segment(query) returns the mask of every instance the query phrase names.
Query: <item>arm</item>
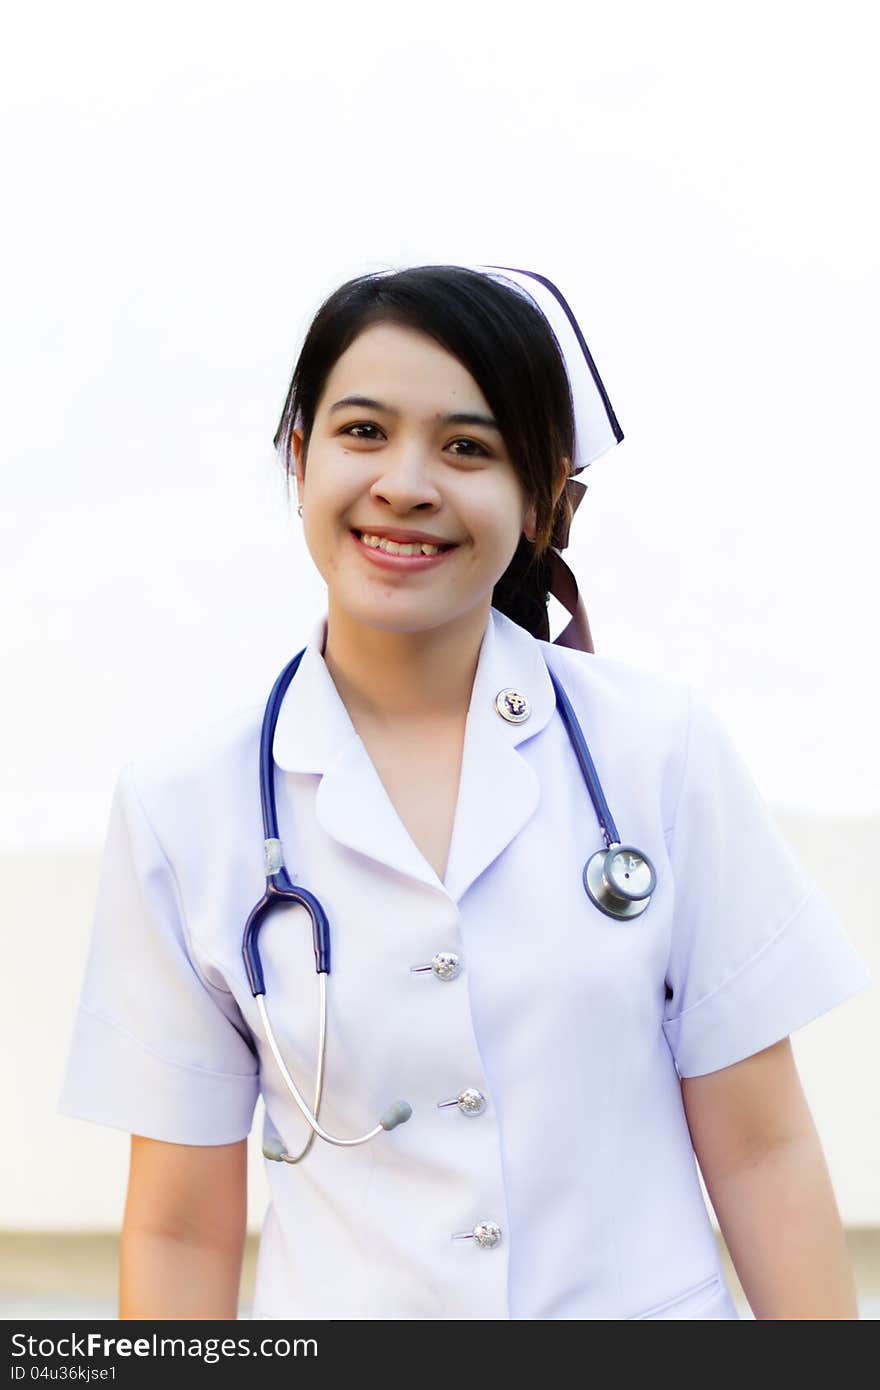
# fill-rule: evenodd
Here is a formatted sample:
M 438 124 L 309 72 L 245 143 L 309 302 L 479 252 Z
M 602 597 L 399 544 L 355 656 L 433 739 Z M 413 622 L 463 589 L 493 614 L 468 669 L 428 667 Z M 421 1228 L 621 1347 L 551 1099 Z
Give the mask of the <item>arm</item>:
M 163 1142 L 132 1134 L 130 1168 L 120 1252 L 119 1319 L 235 1319 L 237 1315 L 247 1211 L 247 1140 L 216 1146 L 194 1146 Z
M 854 1276 L 824 1154 L 800 1083 L 789 1037 L 737 1063 L 705 1075 L 681 1078 L 682 1095 L 694 1150 L 733 1264 L 756 1319 L 832 1320 L 860 1318 Z

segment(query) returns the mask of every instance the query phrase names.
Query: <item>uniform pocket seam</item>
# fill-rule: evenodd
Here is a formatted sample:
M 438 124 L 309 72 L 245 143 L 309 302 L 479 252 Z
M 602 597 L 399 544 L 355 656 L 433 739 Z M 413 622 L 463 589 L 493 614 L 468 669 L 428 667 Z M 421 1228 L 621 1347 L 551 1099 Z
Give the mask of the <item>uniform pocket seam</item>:
M 694 1311 L 706 1303 L 720 1286 L 720 1277 L 717 1273 L 707 1278 L 702 1280 L 670 1299 L 650 1307 L 636 1314 L 631 1315 L 625 1320 L 636 1320 L 654 1317 L 670 1309 L 680 1305 L 704 1291 L 706 1295 L 696 1306 Z

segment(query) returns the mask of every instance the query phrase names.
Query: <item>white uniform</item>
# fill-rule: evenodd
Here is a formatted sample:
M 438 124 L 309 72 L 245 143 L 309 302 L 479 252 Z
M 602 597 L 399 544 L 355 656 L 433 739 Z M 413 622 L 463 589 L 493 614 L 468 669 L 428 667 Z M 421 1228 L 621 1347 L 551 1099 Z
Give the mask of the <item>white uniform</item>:
M 760 793 L 718 721 L 687 685 L 607 658 L 542 643 L 492 608 L 481 648 L 468 717 L 458 806 L 445 882 L 439 880 L 398 818 L 323 660 L 326 614 L 321 615 L 281 709 L 274 742 L 280 835 L 291 877 L 322 900 L 331 924 L 326 1077 L 320 1120 L 335 1135 L 364 1134 L 399 1097 L 413 1106 L 410 1121 L 353 1149 L 315 1141 L 303 1164 L 265 1163 L 271 1196 L 259 1249 L 255 1318 L 384 1319 L 546 1319 L 735 1318 L 699 1181 L 677 1079 L 723 1068 L 775 1042 L 873 981 L 830 907 L 781 836 Z M 257 764 L 262 705 L 241 712 L 121 771 L 112 806 L 92 941 L 61 1099 L 60 1111 L 161 1140 L 215 1146 L 247 1136 L 260 1090 L 266 1107 L 265 1133 L 297 1154 L 309 1132 L 275 1067 L 246 978 L 241 952 L 242 925 L 265 888 Z M 269 1016 L 286 1061 L 306 1098 L 313 1098 L 319 1000 L 309 918 L 301 906 L 277 908 L 260 934 Z M 596 910 L 582 884 L 583 862 L 603 844 L 594 809 L 560 716 L 545 659 L 560 677 L 583 729 L 621 838 L 649 854 L 659 880 L 648 911 L 629 923 Z M 499 717 L 494 698 L 506 686 L 526 694 L 532 713 L 520 724 Z M 451 1237 L 485 1220 L 502 1228 L 494 1246 Z M 458 955 L 458 973 L 411 972 L 442 951 Z M 437 1106 L 468 1088 L 483 1093 L 483 1111 Z

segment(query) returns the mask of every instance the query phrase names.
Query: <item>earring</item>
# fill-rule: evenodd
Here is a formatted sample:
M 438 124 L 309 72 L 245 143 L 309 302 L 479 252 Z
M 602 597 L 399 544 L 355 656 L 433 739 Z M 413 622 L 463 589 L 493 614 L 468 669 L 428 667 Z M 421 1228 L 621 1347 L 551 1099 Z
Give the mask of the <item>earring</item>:
M 303 517 L 303 507 L 301 501 L 297 507 L 298 516 Z

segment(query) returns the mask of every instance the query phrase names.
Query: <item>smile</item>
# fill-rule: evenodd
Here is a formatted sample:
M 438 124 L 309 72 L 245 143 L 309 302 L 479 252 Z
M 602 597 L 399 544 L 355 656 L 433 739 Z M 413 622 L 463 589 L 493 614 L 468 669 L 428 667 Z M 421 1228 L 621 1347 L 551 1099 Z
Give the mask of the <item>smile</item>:
M 402 554 L 383 549 L 375 545 L 371 545 L 364 541 L 360 532 L 352 530 L 350 533 L 360 552 L 373 563 L 386 570 L 408 571 L 424 569 L 438 565 L 458 547 L 454 545 L 447 546 L 435 554 L 416 553 L 412 554 Z

